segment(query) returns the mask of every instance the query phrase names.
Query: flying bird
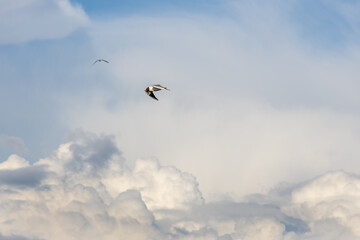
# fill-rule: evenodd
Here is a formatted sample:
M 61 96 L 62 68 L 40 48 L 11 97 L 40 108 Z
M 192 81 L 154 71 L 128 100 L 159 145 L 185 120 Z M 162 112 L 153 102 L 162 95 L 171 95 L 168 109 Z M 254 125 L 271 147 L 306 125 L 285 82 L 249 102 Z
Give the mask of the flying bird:
M 110 63 L 106 60 L 102 59 L 100 59 L 96 60 L 93 64 L 93 65 L 97 63 L 98 62 L 103 62 Z
M 165 90 L 169 90 L 167 91 L 171 90 L 158 84 L 157 85 L 153 85 L 146 88 L 145 90 L 146 94 L 155 99 L 156 100 L 158 100 L 154 94 L 153 92 L 156 91 Z

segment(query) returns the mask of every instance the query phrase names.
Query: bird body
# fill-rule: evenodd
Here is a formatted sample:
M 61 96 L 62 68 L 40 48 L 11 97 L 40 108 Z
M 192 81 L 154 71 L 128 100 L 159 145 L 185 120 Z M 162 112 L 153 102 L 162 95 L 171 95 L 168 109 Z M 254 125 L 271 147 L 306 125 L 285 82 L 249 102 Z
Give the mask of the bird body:
M 104 62 L 109 63 L 109 61 L 103 59 L 100 59 L 96 60 L 93 64 L 93 65 L 97 63 L 98 62 Z
M 158 100 L 154 94 L 153 92 L 156 91 L 165 90 L 169 90 L 167 91 L 171 90 L 158 84 L 154 85 L 153 85 L 146 88 L 145 91 L 147 94 L 149 96 L 155 99 L 156 100 Z

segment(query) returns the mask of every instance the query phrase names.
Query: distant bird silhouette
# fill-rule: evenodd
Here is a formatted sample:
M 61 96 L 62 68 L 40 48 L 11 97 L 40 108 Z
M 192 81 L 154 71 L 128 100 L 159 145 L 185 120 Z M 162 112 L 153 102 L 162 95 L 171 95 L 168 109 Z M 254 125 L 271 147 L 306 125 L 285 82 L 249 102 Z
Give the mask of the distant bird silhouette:
M 98 62 L 103 62 L 110 63 L 106 60 L 102 59 L 99 59 L 95 61 L 92 65 L 96 64 Z
M 155 99 L 156 100 L 158 100 L 154 94 L 153 92 L 156 91 L 165 90 L 169 90 L 167 91 L 171 90 L 158 84 L 157 85 L 153 85 L 146 88 L 145 90 L 146 94 Z

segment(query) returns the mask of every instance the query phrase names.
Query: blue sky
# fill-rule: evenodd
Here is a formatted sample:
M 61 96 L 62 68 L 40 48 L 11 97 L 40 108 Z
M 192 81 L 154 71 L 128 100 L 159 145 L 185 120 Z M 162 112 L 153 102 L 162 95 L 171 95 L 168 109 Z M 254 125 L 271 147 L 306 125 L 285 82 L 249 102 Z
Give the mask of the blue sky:
M 299 32 L 302 37 L 310 43 L 313 42 L 318 46 L 322 46 L 328 48 L 334 48 L 341 47 L 349 41 L 354 40 L 353 27 L 339 10 L 335 4 L 335 6 L 322 1 L 303 1 L 297 4 L 296 10 L 291 11 L 294 15 L 295 24 L 299 26 Z M 344 1 L 344 5 L 354 3 L 354 1 Z
M 171 1 L 159 0 L 148 2 L 150 1 L 137 0 L 133 1 L 129 0 L 123 1 L 108 1 L 102 2 L 91 0 L 90 1 L 80 0 L 72 1 L 72 2 L 81 4 L 85 10 L 88 14 L 94 17 L 125 16 L 141 14 L 152 15 L 165 14 L 170 11 L 173 12 L 181 11 L 188 12 L 202 12 L 206 13 L 216 12 L 220 12 L 219 5 L 221 6 L 221 1 L 215 0 L 206 1 L 202 0 L 190 1 L 183 1 L 177 0 Z
M 360 49 L 360 4 L 356 1 L 325 0 L 309 1 L 289 0 L 221 1 L 140 1 L 38 0 L 4 0 L 0 4 L 0 216 L 10 216 L 0 223 L 0 238 L 51 239 L 91 238 L 113 239 L 115 235 L 128 239 L 205 239 L 329 239 L 329 235 L 344 239 L 357 239 L 360 235 L 358 228 L 359 199 L 360 115 L 359 75 Z M 161 84 L 172 90 L 158 92 L 156 103 L 143 92 L 149 84 Z M 99 58 L 108 59 L 110 63 L 92 63 Z M 19 199 L 27 204 L 19 207 Z
M 333 48 L 341 48 L 347 41 L 354 40 L 353 31 L 355 26 L 351 26 L 349 22 L 339 10 L 338 5 L 339 1 L 291 1 L 288 3 L 281 3 L 279 0 L 268 4 L 276 6 L 285 5 L 285 10 L 284 14 L 288 15 L 288 19 L 294 26 L 299 35 L 309 44 L 314 44 L 318 47 Z M 101 2 L 92 0 L 88 1 L 72 1 L 75 3 L 79 3 L 90 16 L 94 18 L 106 18 L 112 16 L 120 16 L 143 15 L 152 16 L 171 15 L 175 17 L 180 15 L 194 13 L 229 18 L 233 18 L 236 14 L 226 1 L 218 1 L 214 0 L 208 1 L 199 0 L 195 1 L 143 1 L 139 0 L 133 1 L 109 1 Z M 356 1 L 348 0 L 341 2 L 341 5 L 347 5 L 356 4 Z M 262 1 L 262 5 L 267 5 L 266 1 Z
M 291 1 L 285 4 L 278 1 L 269 5 L 292 5 L 287 9 L 285 9 L 285 14 L 288 14 L 289 21 L 293 22 L 299 33 L 310 45 L 313 41 L 318 47 L 325 43 L 327 47 L 336 47 L 341 46 L 347 39 L 347 34 L 352 35 L 352 27 L 341 12 L 339 12 L 337 1 L 323 2 L 325 1 Z M 147 1 L 107 1 L 103 3 L 96 1 L 78 1 L 89 14 L 95 17 L 101 15 L 116 15 L 120 16 L 141 14 L 154 16 L 171 13 L 175 15 L 180 13 L 192 13 L 217 15 L 223 17 L 233 17 L 234 12 L 226 2 L 216 1 L 202 1 L 152 1 L 151 3 Z M 342 4 L 344 5 L 357 4 L 354 1 L 343 1 Z M 266 1 L 262 1 L 262 4 L 266 5 Z

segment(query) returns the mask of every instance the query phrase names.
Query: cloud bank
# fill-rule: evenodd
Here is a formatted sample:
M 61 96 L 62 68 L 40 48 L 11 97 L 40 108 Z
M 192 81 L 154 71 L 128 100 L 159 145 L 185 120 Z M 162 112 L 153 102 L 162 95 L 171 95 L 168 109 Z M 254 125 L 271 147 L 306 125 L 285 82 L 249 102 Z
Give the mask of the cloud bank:
M 0 3 L 0 33 L 2 33 L 0 37 L 0 44 L 9 44 L 25 42 L 32 40 L 50 39 L 61 38 L 67 35 L 78 28 L 86 25 L 89 21 L 85 13 L 80 6 L 72 4 L 69 0 L 2 0 Z
M 0 213 L 2 217 L 0 223 L 0 239 L 161 239 L 212 239 L 233 240 L 237 239 L 258 240 L 284 239 L 288 240 L 309 239 L 358 239 L 360 235 L 358 228 L 360 217 L 360 176 L 341 171 L 330 172 L 304 182 L 293 184 L 282 184 L 274 187 L 272 191 L 263 195 L 257 194 L 249 195 L 241 202 L 228 200 L 206 202 L 201 193 L 195 177 L 174 167 L 160 165 L 155 159 L 138 159 L 133 167 L 129 167 L 116 146 L 113 137 L 80 132 L 68 142 L 62 145 L 48 157 L 42 159 L 30 165 L 26 160 L 14 155 L 0 164 Z

